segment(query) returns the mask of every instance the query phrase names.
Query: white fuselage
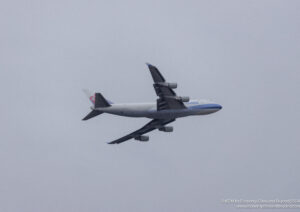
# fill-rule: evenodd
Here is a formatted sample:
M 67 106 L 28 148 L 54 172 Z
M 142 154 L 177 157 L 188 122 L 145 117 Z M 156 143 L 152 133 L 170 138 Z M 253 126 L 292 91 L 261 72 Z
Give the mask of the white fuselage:
M 158 112 L 157 108 L 156 103 L 130 103 L 116 104 L 112 104 L 108 107 L 95 108 L 95 110 L 98 110 L 102 112 L 117 115 L 129 117 L 145 117 L 153 119 L 174 119 L 187 116 L 196 115 L 204 115 L 213 113 L 218 111 L 223 108 L 221 105 L 206 101 L 206 100 L 199 101 L 197 100 L 192 100 L 192 101 L 185 103 L 186 109 L 159 110 Z

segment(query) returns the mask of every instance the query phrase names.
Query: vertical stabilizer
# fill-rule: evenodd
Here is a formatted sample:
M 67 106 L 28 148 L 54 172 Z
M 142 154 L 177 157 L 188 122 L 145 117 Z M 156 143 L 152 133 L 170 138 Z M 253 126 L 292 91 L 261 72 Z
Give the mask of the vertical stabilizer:
M 95 104 L 94 104 L 95 106 L 93 107 L 98 108 L 103 107 L 107 107 L 111 106 L 108 102 L 102 95 L 101 93 L 95 93 Z
M 107 107 L 111 106 L 111 102 L 107 101 L 102 95 L 101 93 L 97 93 L 93 94 L 93 93 L 86 89 L 83 90 L 83 91 L 92 103 L 94 106 L 93 108 L 92 106 L 92 111 L 85 117 L 81 120 L 87 120 L 99 115 L 103 113 L 104 112 L 98 111 L 100 110 L 95 110 L 96 108 Z

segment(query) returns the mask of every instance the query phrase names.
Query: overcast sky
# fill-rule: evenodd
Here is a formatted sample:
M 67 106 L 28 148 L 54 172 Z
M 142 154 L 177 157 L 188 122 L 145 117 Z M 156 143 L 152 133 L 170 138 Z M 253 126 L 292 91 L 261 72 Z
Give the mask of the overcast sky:
M 60 0 L 44 1 L 0 0 L 0 92 L 1 96 L 0 113 L 0 212 L 39 212 L 124 211 L 137 212 L 170 211 L 174 212 L 191 211 L 240 211 L 232 205 L 222 203 L 221 199 L 300 199 L 299 143 L 300 98 L 300 2 L 296 0 L 216 1 L 132 1 Z M 150 102 L 156 99 L 146 62 L 156 65 L 168 81 L 178 83 L 177 95 L 189 95 L 193 99 L 210 99 L 223 106 L 222 110 L 212 115 L 183 118 L 173 123 L 174 133 L 151 132 L 149 143 L 129 141 L 120 145 L 109 145 L 105 143 L 135 130 L 148 122 L 146 118 L 135 119 L 104 114 L 86 122 L 80 121 L 90 110 L 90 103 L 80 89 L 85 88 L 100 92 L 108 99 L 114 102 Z

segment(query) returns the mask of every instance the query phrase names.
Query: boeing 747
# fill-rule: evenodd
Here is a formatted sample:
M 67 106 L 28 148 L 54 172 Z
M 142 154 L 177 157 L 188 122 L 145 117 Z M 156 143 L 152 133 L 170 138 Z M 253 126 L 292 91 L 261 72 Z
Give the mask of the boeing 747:
M 119 144 L 128 140 L 133 139 L 145 142 L 149 140 L 149 136 L 143 135 L 156 129 L 165 132 L 173 132 L 173 126 L 166 126 L 170 123 L 173 122 L 178 118 L 196 115 L 204 115 L 214 113 L 222 109 L 221 105 L 205 100 L 190 100 L 189 97 L 183 96 L 177 96 L 173 89 L 177 88 L 177 83 L 168 83 L 156 67 L 147 63 L 154 82 L 154 89 L 158 97 L 155 103 L 113 103 L 103 97 L 101 93 L 97 93 L 93 94 L 87 90 L 84 90 L 93 105 L 92 110 L 83 120 L 87 120 L 103 113 L 107 113 L 115 115 L 130 117 L 144 117 L 152 119 L 151 121 L 141 128 L 125 136 L 110 142 L 107 144 Z

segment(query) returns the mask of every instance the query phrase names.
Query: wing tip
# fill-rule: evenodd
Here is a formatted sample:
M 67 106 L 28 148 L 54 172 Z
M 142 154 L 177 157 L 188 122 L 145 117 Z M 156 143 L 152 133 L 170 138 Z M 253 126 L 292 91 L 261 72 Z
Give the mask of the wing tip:
M 151 64 L 146 62 L 146 64 L 149 68 L 152 67 L 156 67 Z

